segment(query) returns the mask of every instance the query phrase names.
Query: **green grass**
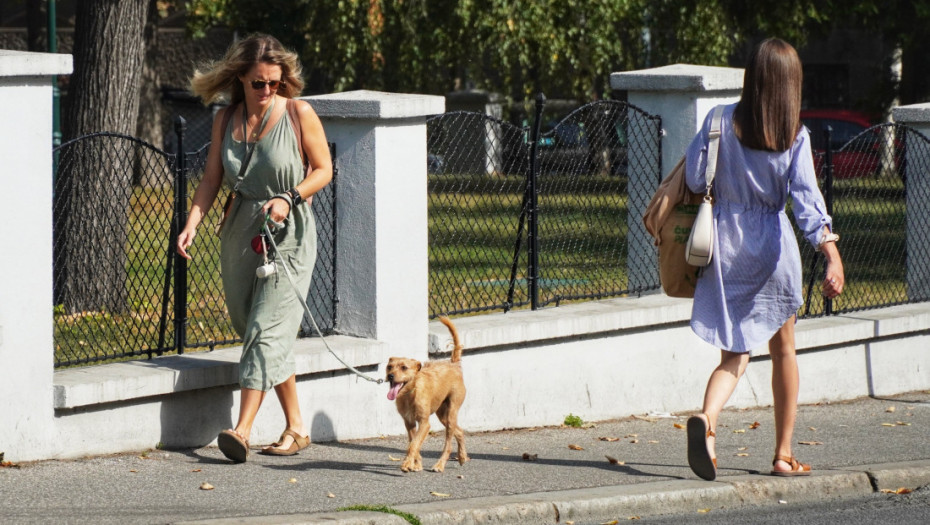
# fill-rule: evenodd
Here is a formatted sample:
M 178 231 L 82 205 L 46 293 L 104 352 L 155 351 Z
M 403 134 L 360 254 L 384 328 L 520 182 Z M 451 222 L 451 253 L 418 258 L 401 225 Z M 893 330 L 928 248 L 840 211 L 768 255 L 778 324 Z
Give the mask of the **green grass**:
M 429 180 L 429 306 L 431 314 L 470 309 L 497 309 L 507 299 L 523 194 L 522 178 L 502 175 L 430 175 Z M 571 188 L 566 177 L 549 177 L 540 184 L 540 297 L 543 302 L 568 302 L 567 296 L 607 292 L 613 296 L 628 286 L 626 261 L 628 221 L 625 178 L 591 175 Z M 135 188 L 130 204 L 127 270 L 132 286 L 128 295 L 129 313 L 66 312 L 60 304 L 54 311 L 56 364 L 126 353 L 133 359 L 156 347 L 171 211 L 169 191 L 157 188 Z M 834 310 L 867 308 L 876 305 L 908 301 L 904 278 L 906 231 L 903 182 L 896 179 L 873 179 L 837 180 L 834 216 L 847 278 L 846 292 L 834 303 Z M 213 230 L 219 211 L 215 206 L 200 229 L 192 251 L 195 260 L 189 264 L 189 309 L 188 342 L 207 344 L 236 338 L 227 318 L 219 273 L 219 241 Z M 513 301 L 521 308 L 528 302 L 526 228 L 524 223 L 516 274 Z M 173 302 L 169 303 L 165 346 L 173 345 Z M 822 313 L 822 298 L 813 293 L 811 315 Z M 802 241 L 806 290 L 810 248 Z

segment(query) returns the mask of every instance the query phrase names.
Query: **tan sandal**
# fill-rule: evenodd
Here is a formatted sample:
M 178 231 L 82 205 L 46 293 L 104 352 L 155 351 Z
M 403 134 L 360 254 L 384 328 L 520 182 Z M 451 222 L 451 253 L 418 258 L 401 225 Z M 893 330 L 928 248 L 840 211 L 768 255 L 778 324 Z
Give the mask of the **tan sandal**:
M 716 479 L 717 463 L 716 458 L 712 458 L 707 443 L 708 437 L 716 437 L 715 432 L 709 428 L 709 423 L 705 414 L 701 416 L 692 416 L 687 421 L 687 453 L 689 466 L 696 475 L 705 480 L 712 481 Z
M 244 439 L 239 433 L 234 430 L 224 430 L 217 436 L 217 445 L 221 452 L 229 459 L 235 462 L 240 463 L 246 462 L 249 454 L 249 450 L 250 446 L 248 440 Z
M 800 476 L 806 476 L 811 474 L 811 465 L 799 462 L 795 457 L 791 457 L 776 455 L 773 460 L 773 468 L 778 461 L 783 461 L 791 466 L 791 470 L 785 471 L 780 471 L 772 470 L 770 475 L 777 476 L 787 477 Z
M 294 431 L 290 429 L 286 429 L 279 438 L 277 442 L 270 444 L 268 448 L 262 449 L 262 453 L 267 455 L 284 456 L 291 456 L 308 447 L 310 443 L 310 435 L 301 437 Z M 286 436 L 292 437 L 293 441 L 291 445 L 286 449 L 275 448 L 282 445 Z

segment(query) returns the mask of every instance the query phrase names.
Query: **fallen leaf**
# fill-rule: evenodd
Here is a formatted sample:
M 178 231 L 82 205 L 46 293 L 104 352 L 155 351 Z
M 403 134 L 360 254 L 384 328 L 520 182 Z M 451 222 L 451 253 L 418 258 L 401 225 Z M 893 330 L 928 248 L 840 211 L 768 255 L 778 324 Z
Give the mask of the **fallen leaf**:
M 568 447 L 569 449 L 579 451 L 584 450 L 584 448 L 578 445 L 574 444 L 569 444 Z
M 612 520 L 610 521 L 604 522 L 600 525 L 616 525 L 618 524 L 618 520 Z
M 196 473 L 196 472 L 200 472 L 203 470 L 201 469 L 194 469 L 190 471 Z
M 811 446 L 819 445 L 823 445 L 823 442 L 817 441 L 799 441 L 798 444 L 805 445 L 813 445 Z
M 625 438 L 634 438 L 638 437 L 638 434 L 628 434 L 623 437 Z
M 650 444 L 657 444 L 660 442 L 656 440 L 651 440 L 647 442 Z
M 600 437 L 599 439 L 600 441 L 615 442 L 620 440 L 620 438 L 614 437 Z
M 336 497 L 334 493 L 328 492 L 327 494 L 327 498 L 334 498 Z
M 503 448 L 502 446 L 502 450 L 508 450 L 511 448 L 509 447 L 504 446 Z
M 295 478 L 291 478 L 287 481 L 290 483 L 297 483 L 298 480 Z
M 737 449 L 740 451 L 744 451 L 748 449 L 748 447 L 741 447 Z
M 431 491 L 430 494 L 435 497 L 448 497 L 452 496 L 450 494 L 442 493 Z
M 610 464 L 615 465 L 625 465 L 625 461 L 620 461 L 610 456 L 605 456 Z
M 911 423 L 904 422 L 900 421 L 898 421 L 895 423 L 899 426 L 911 426 Z
M 895 424 L 891 423 L 882 423 L 882 426 L 888 427 L 892 427 L 896 426 Z
M 636 444 L 640 441 L 637 439 L 632 439 L 629 443 Z
M 200 486 L 199 488 L 202 490 L 213 490 L 214 488 L 214 486 L 209 483 L 205 482 L 203 482 Z
M 642 518 L 639 516 L 632 516 L 627 519 L 629 520 L 639 520 Z
M 738 430 L 734 430 L 733 433 L 745 433 L 745 429 L 736 429 Z
M 571 520 L 565 521 L 566 525 L 574 525 L 575 522 Z
M 11 461 L 0 461 L 0 468 L 19 468 L 21 467 L 17 464 L 16 464 Z
M 524 453 L 522 457 L 524 461 L 536 461 L 538 458 L 538 454 L 534 454 Z
M 390 455 L 389 456 L 389 460 L 392 461 L 397 462 L 402 461 L 402 458 L 396 458 Z
M 750 455 L 747 453 L 737 453 L 736 456 L 739 457 L 747 457 Z
M 698 509 L 697 513 L 708 513 L 712 510 L 709 508 L 706 508 L 702 509 Z
M 748 427 L 753 430 L 759 428 L 761 425 L 758 421 L 754 422 Z
M 780 500 L 782 499 L 778 500 L 778 503 L 781 504 L 787 504 L 787 501 L 785 500 Z
M 457 476 L 458 479 L 464 479 L 465 477 L 465 476 L 460 474 L 460 475 Z
M 881 491 L 882 493 L 902 495 L 911 493 L 911 490 L 905 487 L 901 487 L 897 489 L 882 489 Z
M 674 426 L 674 428 L 679 429 L 684 429 L 686 428 L 684 424 L 679 423 L 675 423 Z
M 636 419 L 642 420 L 654 423 L 658 421 L 658 417 L 654 417 L 635 415 L 635 413 L 632 417 Z
M 884 412 L 891 413 L 895 412 L 896 408 L 893 406 L 889 406 Z
M 814 427 L 809 427 L 809 430 L 812 431 L 816 431 L 818 430 Z
M 137 473 L 139 471 L 135 469 L 131 469 L 129 472 L 133 473 Z

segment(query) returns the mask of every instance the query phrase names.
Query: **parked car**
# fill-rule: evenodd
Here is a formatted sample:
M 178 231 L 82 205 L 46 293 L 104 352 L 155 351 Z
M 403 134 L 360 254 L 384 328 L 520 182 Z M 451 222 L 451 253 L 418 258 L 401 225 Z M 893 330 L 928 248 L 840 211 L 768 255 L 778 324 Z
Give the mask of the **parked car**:
M 866 113 L 856 111 L 822 109 L 824 110 L 801 110 L 801 121 L 810 131 L 812 148 L 815 154 L 815 169 L 821 175 L 827 147 L 825 133 L 827 126 L 831 128 L 830 148 L 833 152 L 833 176 L 838 179 L 864 177 L 873 175 L 881 169 L 889 167 L 896 168 L 903 157 L 903 150 L 900 142 L 886 135 L 890 128 L 875 127 Z M 883 158 L 891 161 L 889 166 L 883 166 Z M 889 144 L 893 144 L 893 154 Z

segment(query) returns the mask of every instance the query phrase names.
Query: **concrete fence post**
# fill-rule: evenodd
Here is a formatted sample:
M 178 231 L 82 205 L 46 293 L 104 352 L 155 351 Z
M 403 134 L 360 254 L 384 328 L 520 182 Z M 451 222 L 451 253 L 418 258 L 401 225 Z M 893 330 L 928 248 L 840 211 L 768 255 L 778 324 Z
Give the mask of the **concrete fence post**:
M 0 114 L 5 125 L 0 127 L 0 212 L 0 245 L 8 248 L 0 250 L 0 364 L 4 377 L 0 384 L 0 400 L 4 400 L 0 428 L 0 451 L 13 458 L 29 458 L 31 449 L 50 448 L 58 437 L 54 431 L 53 392 L 54 351 L 53 332 L 52 220 L 53 164 L 52 148 L 53 98 L 52 76 L 71 74 L 73 58 L 69 55 L 19 52 L 0 50 Z
M 341 333 L 375 339 L 391 344 L 406 345 L 406 353 L 415 348 L 425 356 L 428 316 L 428 275 L 427 168 L 426 117 L 444 112 L 445 102 L 442 96 L 397 94 L 366 91 L 354 91 L 306 98 L 321 118 L 329 141 L 336 144 L 336 162 L 339 174 L 336 197 L 337 213 L 337 328 Z
M 907 147 L 905 155 L 907 188 L 906 195 L 906 241 L 907 253 L 905 282 L 908 299 L 912 301 L 924 301 L 930 299 L 930 263 L 926 257 L 927 249 L 930 244 L 930 229 L 926 228 L 926 219 L 920 216 L 926 208 L 928 195 L 930 195 L 930 176 L 926 171 L 927 147 Z M 893 118 L 896 123 L 905 125 L 930 138 L 930 102 L 893 108 Z
M 738 100 L 742 86 L 743 69 L 678 64 L 645 70 L 613 73 L 611 77 L 611 88 L 626 91 L 628 103 L 661 118 L 663 127 L 661 169 L 662 176 L 675 165 L 684 152 L 709 111 L 718 104 L 728 104 Z M 640 289 L 658 280 L 658 269 L 653 248 L 641 220 L 644 211 L 659 184 L 659 180 L 651 180 L 652 174 L 631 164 L 629 172 L 628 244 L 629 248 L 628 263 L 631 290 Z M 637 143 L 637 137 L 630 137 L 631 159 L 640 157 L 631 153 L 646 146 Z M 653 271 L 650 278 L 640 283 L 650 273 L 631 270 L 651 267 Z

